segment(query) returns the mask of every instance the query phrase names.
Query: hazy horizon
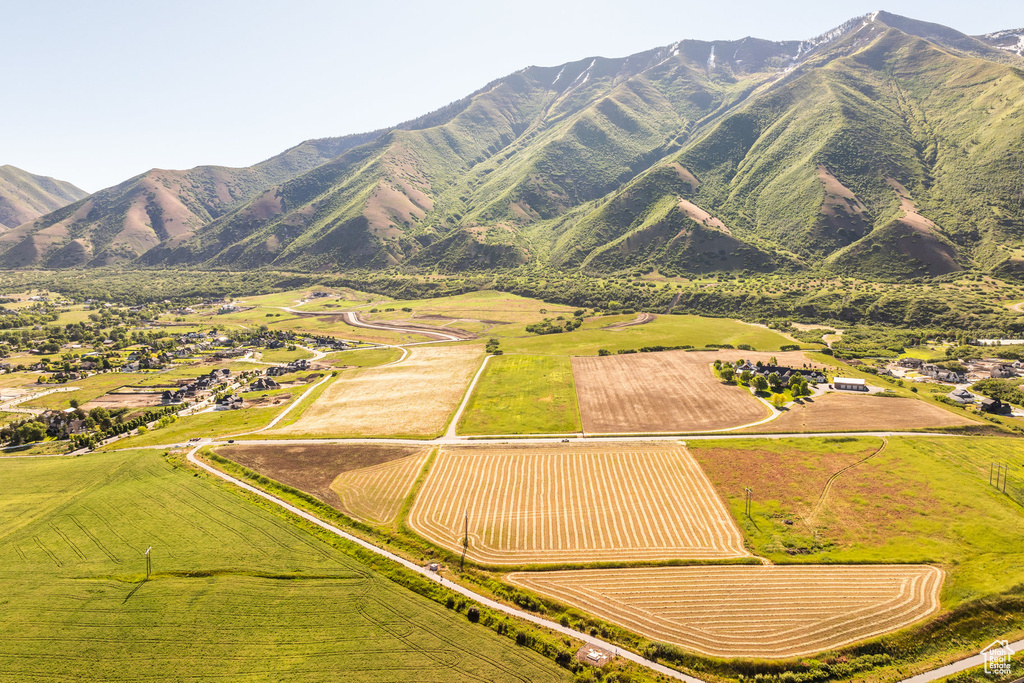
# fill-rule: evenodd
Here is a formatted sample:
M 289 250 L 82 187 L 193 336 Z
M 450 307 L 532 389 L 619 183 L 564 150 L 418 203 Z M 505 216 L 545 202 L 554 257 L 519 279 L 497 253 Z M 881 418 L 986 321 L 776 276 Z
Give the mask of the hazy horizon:
M 217 2 L 209 4 L 188 0 L 170 7 L 105 1 L 86 6 L 66 6 L 60 2 L 8 3 L 8 52 L 22 57 L 8 72 L 9 103 L 0 114 L 0 163 L 68 181 L 92 193 L 152 168 L 188 168 L 198 165 L 248 166 L 306 140 L 363 132 L 405 121 L 459 99 L 492 80 L 531 65 L 552 65 L 593 56 L 620 57 L 684 39 L 732 40 L 750 36 L 772 40 L 800 40 L 818 35 L 853 17 L 879 9 L 944 25 L 972 35 L 1024 26 L 1024 6 L 992 1 L 975 3 L 969 10 L 950 1 L 849 2 L 839 5 L 808 2 L 772 3 L 737 2 L 722 10 L 701 4 L 643 0 L 627 6 L 602 0 L 594 2 L 443 3 L 422 16 L 423 6 L 401 1 L 384 7 L 350 7 L 309 0 L 282 9 L 266 2 Z

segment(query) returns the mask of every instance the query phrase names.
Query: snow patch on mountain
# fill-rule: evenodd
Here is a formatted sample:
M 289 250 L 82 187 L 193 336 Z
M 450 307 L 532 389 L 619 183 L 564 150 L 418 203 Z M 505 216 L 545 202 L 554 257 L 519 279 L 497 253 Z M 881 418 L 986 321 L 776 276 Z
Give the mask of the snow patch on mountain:
M 982 37 L 985 41 L 991 44 L 996 48 L 1011 52 L 1020 56 L 1024 57 L 1024 29 L 1012 29 L 986 34 Z

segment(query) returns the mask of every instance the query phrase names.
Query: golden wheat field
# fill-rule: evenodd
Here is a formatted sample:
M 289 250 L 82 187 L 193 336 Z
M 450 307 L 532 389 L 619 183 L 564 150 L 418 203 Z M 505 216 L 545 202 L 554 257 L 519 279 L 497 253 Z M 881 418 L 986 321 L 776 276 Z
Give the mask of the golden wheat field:
M 347 436 L 351 435 L 382 436 L 433 436 L 441 433 L 461 400 L 472 377 L 482 362 L 484 349 L 480 346 L 436 347 L 421 346 L 410 349 L 408 358 L 395 365 L 357 370 L 344 374 L 331 384 L 315 402 L 292 424 L 266 432 L 267 436 L 280 435 Z
M 509 581 L 576 607 L 646 636 L 712 656 L 762 658 L 798 657 L 837 647 L 904 627 L 938 611 L 943 572 L 926 565 L 883 565 L 827 566 L 813 565 L 761 566 L 733 565 L 510 573 Z
M 382 525 L 394 521 L 403 502 L 427 459 L 429 450 L 420 453 L 372 466 L 342 473 L 331 483 L 331 489 L 337 493 L 342 511 L 351 517 L 371 524 Z
M 637 444 L 631 447 L 602 446 L 453 448 L 441 450 L 410 512 L 408 525 L 427 540 L 460 553 L 468 516 L 468 558 L 483 564 L 510 565 L 574 562 L 685 559 L 720 559 L 747 556 L 739 531 L 711 484 L 690 454 L 680 445 Z

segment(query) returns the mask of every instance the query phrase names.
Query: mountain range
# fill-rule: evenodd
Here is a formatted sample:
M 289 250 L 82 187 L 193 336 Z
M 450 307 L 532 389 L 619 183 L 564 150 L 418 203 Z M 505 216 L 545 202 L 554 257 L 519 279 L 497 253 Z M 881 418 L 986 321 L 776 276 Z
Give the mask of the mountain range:
M 0 166 L 0 230 L 16 227 L 24 223 L 32 221 L 50 212 L 82 198 L 89 194 L 70 183 L 43 176 L 35 175 L 10 165 Z
M 537 265 L 599 273 L 656 269 L 663 273 L 760 272 L 812 269 L 879 278 L 935 276 L 969 268 L 1006 274 L 1024 270 L 1024 29 L 972 37 L 945 27 L 877 11 L 805 41 L 683 41 L 623 58 L 592 57 L 558 66 L 525 68 L 419 119 L 369 133 L 307 142 L 249 168 L 200 167 L 186 171 L 154 170 L 70 203 L 15 225 L 0 212 L 0 266 L 61 268 L 118 265 L 254 268 L 264 266 L 310 271 L 392 267 L 446 272 Z

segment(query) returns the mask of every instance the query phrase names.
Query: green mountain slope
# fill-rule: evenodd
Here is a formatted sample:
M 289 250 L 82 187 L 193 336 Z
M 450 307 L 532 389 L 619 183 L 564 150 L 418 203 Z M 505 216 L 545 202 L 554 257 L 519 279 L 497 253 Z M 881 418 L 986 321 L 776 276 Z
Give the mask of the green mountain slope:
M 0 166 L 0 229 L 16 227 L 86 196 L 86 192 L 67 182 L 32 174 L 10 165 Z
M 153 171 L 0 235 L 0 265 L 63 266 L 131 261 L 147 264 L 250 268 L 266 265 L 303 270 L 402 267 L 448 271 L 512 267 L 529 262 L 601 272 L 656 268 L 668 274 L 818 268 L 870 277 L 939 275 L 964 268 L 1024 271 L 1024 179 L 1024 61 L 1014 49 L 1014 31 L 973 38 L 948 28 L 877 11 L 807 41 L 685 41 L 621 59 L 589 58 L 559 66 L 525 68 L 423 118 L 370 134 L 309 143 L 246 170 L 203 167 L 184 172 Z
M 969 266 L 993 268 L 1019 245 L 1024 221 L 1021 203 L 1023 78 L 1019 68 L 940 45 L 883 24 L 878 18 L 836 39 L 827 52 L 805 62 L 716 123 L 712 129 L 670 160 L 695 180 L 681 183 L 663 166 L 626 187 L 618 197 L 576 223 L 555 252 L 557 262 L 570 265 L 583 262 L 590 249 L 641 226 L 649 212 L 667 197 L 687 198 L 731 227 L 733 236 L 762 248 L 785 249 L 807 267 L 823 266 L 867 276 L 935 275 Z M 694 270 L 674 255 L 655 251 L 643 261 L 648 265 Z M 625 255 L 590 262 L 600 270 L 638 265 Z

